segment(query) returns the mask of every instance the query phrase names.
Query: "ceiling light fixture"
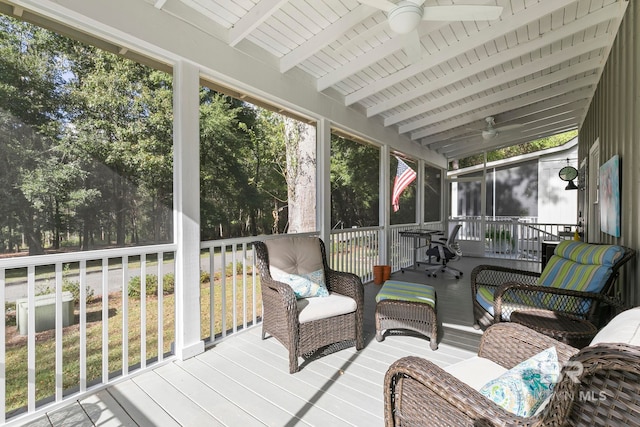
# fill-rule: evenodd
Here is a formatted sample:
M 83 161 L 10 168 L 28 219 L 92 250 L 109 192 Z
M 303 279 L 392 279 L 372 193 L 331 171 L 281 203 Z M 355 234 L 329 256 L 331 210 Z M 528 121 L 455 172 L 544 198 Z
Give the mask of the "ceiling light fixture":
M 395 32 L 399 34 L 407 34 L 414 30 L 422 20 L 423 14 L 423 8 L 418 4 L 408 1 L 402 1 L 388 13 L 388 20 L 390 28 Z

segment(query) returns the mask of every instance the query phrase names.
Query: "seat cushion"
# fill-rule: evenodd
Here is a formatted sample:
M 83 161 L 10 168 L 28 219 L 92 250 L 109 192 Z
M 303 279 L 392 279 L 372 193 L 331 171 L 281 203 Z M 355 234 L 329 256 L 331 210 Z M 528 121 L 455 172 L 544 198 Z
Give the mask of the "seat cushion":
M 486 358 L 475 356 L 469 359 L 447 366 L 444 370 L 471 387 L 478 391 L 488 382 L 498 377 L 507 371 L 507 369 L 496 363 Z
M 636 307 L 625 311 L 616 316 L 603 328 L 598 332 L 589 345 L 595 345 L 601 343 L 623 343 L 638 346 L 640 346 L 640 307 Z
M 355 300 L 347 296 L 335 293 L 330 293 L 326 298 L 302 298 L 297 300 L 297 306 L 299 314 L 299 322 L 303 323 L 354 312 L 357 308 L 357 304 Z
M 624 255 L 624 250 L 621 246 L 609 245 L 596 245 L 573 241 L 562 241 L 556 248 L 539 279 L 539 285 L 590 292 L 601 292 L 612 271 L 613 265 Z
M 264 241 L 269 255 L 269 268 L 272 278 L 291 286 L 297 298 L 324 297 L 329 295 L 326 284 L 324 272 L 324 267 L 319 239 L 315 237 L 288 237 Z
M 386 280 L 382 287 L 376 296 L 376 303 L 386 299 L 398 300 L 410 302 L 417 302 L 429 304 L 430 306 L 435 307 L 436 295 L 434 288 L 428 285 L 392 280 Z
M 508 293 L 503 297 L 501 308 L 502 308 L 502 320 L 509 321 L 510 319 L 510 315 L 513 311 L 530 309 L 532 307 L 540 307 L 540 295 L 524 294 L 517 294 L 515 295 Z M 494 308 L 493 306 L 495 287 L 479 286 L 476 295 L 476 300 L 489 314 L 494 315 Z

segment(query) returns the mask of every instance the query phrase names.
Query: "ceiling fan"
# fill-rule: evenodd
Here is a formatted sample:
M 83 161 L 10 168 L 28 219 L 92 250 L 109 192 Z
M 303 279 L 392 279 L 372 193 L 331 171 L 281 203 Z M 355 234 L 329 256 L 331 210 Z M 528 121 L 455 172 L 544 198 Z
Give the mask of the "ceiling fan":
M 493 139 L 499 135 L 500 133 L 519 128 L 523 126 L 522 124 L 517 124 L 509 125 L 498 127 L 495 126 L 495 121 L 494 117 L 490 116 L 485 118 L 486 126 L 484 130 L 482 130 L 482 138 L 485 140 L 489 140 Z
M 499 6 L 473 5 L 422 6 L 426 0 L 403 0 L 396 3 L 386 0 L 356 0 L 361 3 L 387 12 L 388 23 L 392 31 L 405 37 L 405 52 L 413 63 L 421 58 L 421 47 L 417 27 L 421 21 L 476 21 L 495 20 L 501 15 L 503 8 Z

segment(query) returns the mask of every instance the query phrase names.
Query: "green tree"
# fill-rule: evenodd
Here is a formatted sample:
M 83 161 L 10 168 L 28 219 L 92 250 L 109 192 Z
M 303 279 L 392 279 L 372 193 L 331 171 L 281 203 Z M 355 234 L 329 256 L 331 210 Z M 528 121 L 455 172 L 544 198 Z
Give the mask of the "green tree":
M 331 141 L 331 193 L 332 217 L 331 221 L 333 227 L 372 226 L 377 226 L 379 222 L 379 174 L 380 152 L 377 148 L 345 139 L 334 134 Z
M 52 148 L 59 129 L 60 113 L 64 95 L 58 88 L 61 81 L 63 68 L 59 67 L 60 57 L 57 53 L 58 39 L 51 33 L 40 28 L 0 15 L 0 197 L 8 202 L 4 203 L 0 214 L 6 219 L 9 247 L 15 246 L 14 233 L 19 227 L 26 237 L 31 255 L 43 253 L 42 241 L 47 221 L 51 222 L 51 207 L 57 203 L 58 193 L 46 193 L 58 184 L 50 181 L 61 176 L 47 175 L 37 169 L 47 164 L 48 151 Z M 33 177 L 43 178 L 32 182 Z
M 577 136 L 577 130 L 567 132 L 543 138 L 526 143 L 512 146 L 497 150 L 492 151 L 487 153 L 487 161 L 495 161 L 530 153 L 559 146 L 564 144 Z M 476 165 L 483 164 L 484 160 L 484 154 L 479 154 L 450 163 L 450 170 L 460 168 L 464 168 Z

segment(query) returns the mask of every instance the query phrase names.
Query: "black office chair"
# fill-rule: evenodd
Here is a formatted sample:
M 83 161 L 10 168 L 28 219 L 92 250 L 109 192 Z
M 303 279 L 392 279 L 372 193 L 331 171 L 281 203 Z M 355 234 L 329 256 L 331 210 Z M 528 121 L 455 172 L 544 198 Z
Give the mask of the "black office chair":
M 451 231 L 448 238 L 439 238 L 435 237 L 431 242 L 431 247 L 427 250 L 426 254 L 429 258 L 434 257 L 442 264 L 440 265 L 428 267 L 426 270 L 427 274 L 436 277 L 438 271 L 452 275 L 458 280 L 463 275 L 462 271 L 448 266 L 449 261 L 458 261 L 462 256 L 462 252 L 458 241 L 457 240 L 457 236 L 462 225 L 457 223 Z

